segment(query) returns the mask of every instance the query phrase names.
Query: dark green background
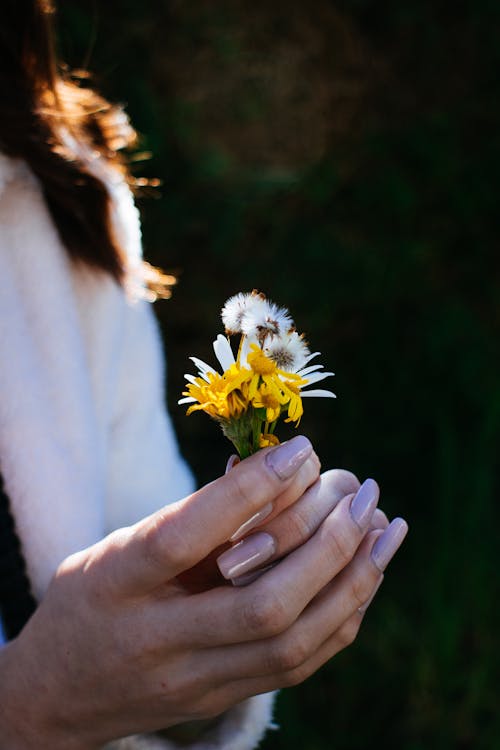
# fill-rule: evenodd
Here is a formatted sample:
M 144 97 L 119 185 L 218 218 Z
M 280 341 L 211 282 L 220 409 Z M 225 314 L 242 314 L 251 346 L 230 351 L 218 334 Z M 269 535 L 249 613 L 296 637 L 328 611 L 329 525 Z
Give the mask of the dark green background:
M 162 190 L 141 201 L 147 259 L 181 274 L 173 300 L 157 304 L 169 353 L 169 400 L 184 451 L 202 482 L 222 471 L 229 448 L 207 416 L 198 414 L 186 419 L 176 404 L 191 353 L 210 360 L 212 339 L 219 330 L 218 310 L 229 294 L 257 287 L 289 309 L 325 363 L 336 371 L 337 401 L 307 401 L 301 430 L 313 439 L 325 467 L 342 466 L 380 481 L 384 510 L 408 518 L 411 531 L 370 611 L 356 643 L 304 685 L 281 695 L 278 714 L 283 729 L 266 740 L 266 749 L 343 750 L 366 748 L 491 750 L 500 747 L 498 712 L 498 590 L 497 583 L 498 493 L 500 270 L 497 178 L 500 168 L 500 123 L 498 98 L 500 5 L 492 0 L 446 3 L 426 0 L 318 2 L 245 0 L 209 1 L 64 0 L 60 19 L 63 54 L 72 66 L 90 66 L 103 93 L 125 104 L 153 159 L 136 165 L 135 173 L 162 177 Z

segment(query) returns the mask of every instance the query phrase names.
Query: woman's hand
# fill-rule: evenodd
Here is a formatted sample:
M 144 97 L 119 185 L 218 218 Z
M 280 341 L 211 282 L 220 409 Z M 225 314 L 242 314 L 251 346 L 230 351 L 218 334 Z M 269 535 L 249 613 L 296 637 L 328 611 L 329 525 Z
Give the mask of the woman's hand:
M 189 594 L 175 578 L 232 535 L 248 519 L 289 491 L 292 505 L 318 478 L 319 464 L 307 440 L 299 437 L 279 447 L 258 453 L 230 472 L 185 500 L 165 508 L 131 528 L 119 530 L 91 548 L 69 557 L 60 567 L 42 603 L 19 637 L 0 652 L 0 733 L 10 750 L 49 747 L 53 750 L 89 750 L 124 735 L 214 716 L 250 695 L 301 681 L 354 638 L 363 616 L 359 610 L 379 584 L 385 566 L 404 536 L 406 525 L 398 519 L 385 530 L 368 532 L 374 513 L 374 501 L 342 499 L 326 517 L 312 537 L 254 583 L 243 587 L 223 586 L 197 594 Z
M 386 515 L 376 506 L 379 498 L 379 489 L 377 484 L 372 478 L 365 481 L 361 490 L 359 480 L 351 472 L 335 469 L 323 473 L 314 484 L 309 487 L 301 498 L 291 505 L 280 503 L 246 522 L 232 537 L 233 546 L 219 555 L 217 562 L 224 577 L 231 580 L 236 585 L 245 585 L 253 581 L 278 560 L 308 540 L 341 500 L 346 497 L 353 499 L 357 492 L 356 506 L 365 508 L 363 512 L 371 517 L 370 527 L 366 530 L 385 529 L 389 524 Z

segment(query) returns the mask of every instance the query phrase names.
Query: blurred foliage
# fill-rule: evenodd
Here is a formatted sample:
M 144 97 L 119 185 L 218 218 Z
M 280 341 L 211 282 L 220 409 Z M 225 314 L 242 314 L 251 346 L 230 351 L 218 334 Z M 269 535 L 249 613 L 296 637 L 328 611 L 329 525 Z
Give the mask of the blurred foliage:
M 180 274 L 180 284 L 172 300 L 157 305 L 169 352 L 169 399 L 183 449 L 202 482 L 222 471 L 229 448 L 206 416 L 185 418 L 176 403 L 191 354 L 211 359 L 211 341 L 219 329 L 219 308 L 230 294 L 256 287 L 288 307 L 324 363 L 336 369 L 337 402 L 308 403 L 301 429 L 313 439 L 325 466 L 343 466 L 380 480 L 384 510 L 407 517 L 411 532 L 368 615 L 355 647 L 338 656 L 305 685 L 281 695 L 278 718 L 283 729 L 265 740 L 268 749 L 343 750 L 380 745 L 401 750 L 500 748 L 498 709 L 498 586 L 496 542 L 498 535 L 500 388 L 499 372 L 500 258 L 498 242 L 498 176 L 500 172 L 500 104 L 493 97 L 498 78 L 500 4 L 487 0 L 449 3 L 426 0 L 317 2 L 242 0 L 164 0 L 160 2 L 65 0 L 60 15 L 62 51 L 71 66 L 89 66 L 96 74 L 96 83 L 110 98 L 124 102 L 142 137 L 140 150 L 152 150 L 153 160 L 135 165 L 136 173 L 162 177 L 162 191 L 142 201 L 146 255 L 151 261 Z

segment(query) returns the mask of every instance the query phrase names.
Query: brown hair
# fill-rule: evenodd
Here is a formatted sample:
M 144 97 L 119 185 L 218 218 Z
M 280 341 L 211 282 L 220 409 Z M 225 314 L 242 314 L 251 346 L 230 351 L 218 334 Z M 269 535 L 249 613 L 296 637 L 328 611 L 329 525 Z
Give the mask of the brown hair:
M 63 243 L 71 258 L 108 272 L 118 281 L 122 281 L 124 274 L 124 257 L 112 231 L 109 213 L 109 196 L 105 185 L 87 169 L 84 163 L 71 148 L 71 142 L 84 144 L 104 158 L 110 165 L 121 171 L 125 179 L 132 181 L 119 150 L 134 143 L 136 136 L 121 108 L 112 105 L 73 76 L 62 73 L 58 66 L 55 52 L 53 24 L 54 6 L 50 0 L 4 0 L 0 30 L 0 147 L 7 155 L 23 158 L 39 180 L 49 209 Z

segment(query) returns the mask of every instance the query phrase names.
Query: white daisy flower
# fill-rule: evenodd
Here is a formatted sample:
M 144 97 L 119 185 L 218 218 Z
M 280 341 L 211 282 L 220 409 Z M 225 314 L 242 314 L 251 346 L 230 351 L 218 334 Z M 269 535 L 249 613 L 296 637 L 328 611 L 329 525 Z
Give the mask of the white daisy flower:
M 231 367 L 236 361 L 229 341 L 224 335 L 219 334 L 213 344 L 214 351 L 223 373 Z M 196 385 L 197 378 L 201 378 L 208 384 L 210 380 L 209 374 L 214 375 L 219 374 L 213 367 L 197 357 L 191 356 L 190 360 L 194 363 L 198 370 L 198 375 L 196 377 L 188 373 L 184 373 L 184 377 L 188 383 Z M 186 397 L 178 400 L 178 404 L 194 403 L 196 399 L 192 397 Z

